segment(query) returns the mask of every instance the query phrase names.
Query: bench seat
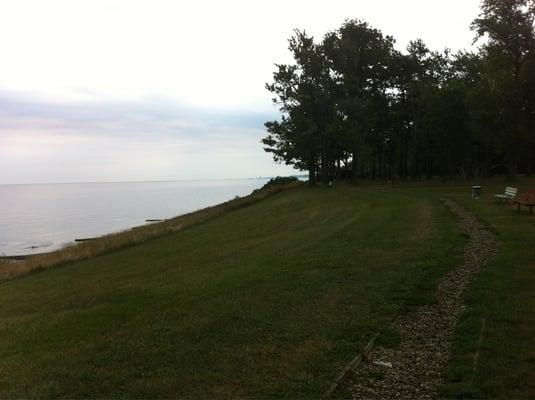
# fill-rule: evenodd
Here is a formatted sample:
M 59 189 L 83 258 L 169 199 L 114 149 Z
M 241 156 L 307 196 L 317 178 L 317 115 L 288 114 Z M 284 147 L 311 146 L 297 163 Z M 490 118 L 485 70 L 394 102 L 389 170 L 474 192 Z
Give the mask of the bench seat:
M 519 212 L 521 210 L 521 206 L 525 206 L 530 208 L 530 215 L 533 215 L 533 207 L 535 207 L 535 191 L 530 191 L 516 197 L 513 201 L 516 204 L 518 204 L 518 208 Z

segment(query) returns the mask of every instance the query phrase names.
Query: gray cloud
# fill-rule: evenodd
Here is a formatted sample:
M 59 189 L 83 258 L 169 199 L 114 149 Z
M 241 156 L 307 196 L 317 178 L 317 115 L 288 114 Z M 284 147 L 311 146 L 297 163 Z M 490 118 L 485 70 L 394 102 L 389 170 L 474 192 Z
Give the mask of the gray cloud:
M 247 112 L 227 112 L 223 110 L 194 108 L 161 98 L 153 98 L 135 101 L 117 101 L 53 102 L 0 90 L 0 183 L 97 181 L 230 178 L 287 174 L 291 172 L 291 168 L 274 164 L 269 155 L 263 152 L 260 140 L 265 134 L 263 122 L 276 117 L 275 113 Z
M 113 101 L 59 102 L 45 101 L 14 93 L 0 90 L 0 134 L 7 132 L 12 133 L 22 130 L 40 130 L 49 134 L 57 133 L 73 135 L 85 135 L 89 132 L 94 135 L 117 135 L 134 136 L 155 135 L 200 137 L 204 135 L 223 131 L 227 134 L 253 129 L 263 129 L 264 122 L 275 117 L 275 113 L 246 112 L 231 112 L 220 110 L 195 108 L 162 98 L 155 98 L 133 101 Z

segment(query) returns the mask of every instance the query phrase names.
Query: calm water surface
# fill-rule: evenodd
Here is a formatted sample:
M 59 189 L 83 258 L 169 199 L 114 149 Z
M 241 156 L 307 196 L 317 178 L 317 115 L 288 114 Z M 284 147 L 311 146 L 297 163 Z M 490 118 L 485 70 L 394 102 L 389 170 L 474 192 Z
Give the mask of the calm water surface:
M 165 219 L 226 201 L 238 196 L 246 195 L 265 184 L 266 180 L 252 179 L 247 180 L 193 181 L 167 182 L 92 183 L 70 184 L 0 185 L 0 255 L 14 255 L 36 253 L 53 250 L 71 242 L 76 238 L 94 237 L 144 224 L 146 219 Z

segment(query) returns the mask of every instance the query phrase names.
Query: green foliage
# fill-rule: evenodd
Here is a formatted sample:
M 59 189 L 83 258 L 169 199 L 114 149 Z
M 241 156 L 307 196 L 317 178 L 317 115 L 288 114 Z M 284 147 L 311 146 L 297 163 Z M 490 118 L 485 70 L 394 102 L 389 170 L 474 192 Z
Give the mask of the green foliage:
M 411 42 L 403 54 L 393 49 L 394 39 L 360 20 L 348 20 L 337 30 L 327 33 L 319 43 L 303 32 L 297 31 L 289 41 L 295 64 L 280 65 L 267 88 L 275 95 L 274 102 L 280 106 L 281 120 L 265 123 L 269 134 L 263 141 L 266 151 L 273 153 L 275 160 L 309 171 L 310 181 L 313 185 L 318 177 L 324 183 L 350 176 L 355 181 L 359 178 L 383 179 L 432 177 L 438 175 L 446 179 L 456 176 L 490 176 L 498 165 L 507 164 L 511 179 L 519 169 L 530 174 L 535 146 L 535 62 L 534 6 L 532 0 L 483 0 L 481 15 L 471 24 L 478 38 L 486 37 L 477 54 L 465 53 L 433 52 L 419 39 Z
M 505 128 L 499 137 L 502 148 L 505 155 L 504 159 L 509 163 L 509 176 L 514 177 L 516 170 L 516 164 L 523 155 L 528 164 L 528 170 L 531 170 L 531 163 L 533 147 L 533 105 L 532 98 L 534 74 L 532 60 L 535 55 L 535 32 L 534 27 L 535 17 L 533 0 L 483 0 L 481 15 L 472 23 L 472 29 L 476 31 L 478 37 L 484 37 L 488 40 L 482 47 L 482 51 L 487 55 L 487 59 L 492 67 L 489 71 L 489 77 L 496 88 L 495 93 L 500 102 L 500 117 Z M 527 152 L 522 151 L 527 148 Z
M 266 187 L 284 185 L 291 184 L 299 182 L 299 179 L 296 177 L 290 176 L 292 177 L 282 177 L 278 177 L 272 178 L 264 185 L 264 189 Z

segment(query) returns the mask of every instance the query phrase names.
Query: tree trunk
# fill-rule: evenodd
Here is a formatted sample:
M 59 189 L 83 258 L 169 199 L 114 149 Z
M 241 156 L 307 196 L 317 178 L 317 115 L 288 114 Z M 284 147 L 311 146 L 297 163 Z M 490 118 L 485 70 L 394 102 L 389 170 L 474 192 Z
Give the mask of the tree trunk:
M 316 186 L 317 184 L 316 171 L 316 158 L 314 154 L 311 154 L 311 159 L 309 163 L 309 186 Z
M 408 137 L 404 137 L 404 146 L 403 165 L 403 176 L 406 180 L 408 178 L 409 170 L 409 144 Z
M 317 183 L 316 178 L 316 174 L 315 170 L 311 168 L 309 171 L 309 186 L 316 186 Z
M 384 180 L 385 176 L 384 169 L 384 162 L 383 151 L 381 150 L 379 154 L 379 171 L 380 179 L 383 180 Z
M 327 151 L 327 146 L 325 142 L 323 144 L 323 148 L 321 164 L 321 181 L 323 185 L 328 185 L 329 181 L 329 163 Z
M 357 183 L 358 181 L 358 162 L 357 151 L 358 150 L 354 149 L 352 155 L 353 153 L 352 168 L 351 179 L 352 183 Z
M 335 173 L 336 181 L 340 181 L 342 177 L 341 163 L 340 159 L 337 159 L 336 162 Z
M 516 180 L 516 164 L 514 158 L 511 157 L 508 162 L 508 166 L 507 179 L 509 182 L 515 182 Z
M 403 172 L 403 151 L 404 153 L 403 145 L 403 141 L 404 140 L 400 141 L 399 160 L 399 169 L 398 174 L 400 179 L 403 180 L 404 177 Z
M 490 150 L 487 148 L 485 148 L 484 155 L 483 165 L 483 169 L 482 173 L 484 178 L 490 178 L 492 177 L 491 164 L 491 159 Z

